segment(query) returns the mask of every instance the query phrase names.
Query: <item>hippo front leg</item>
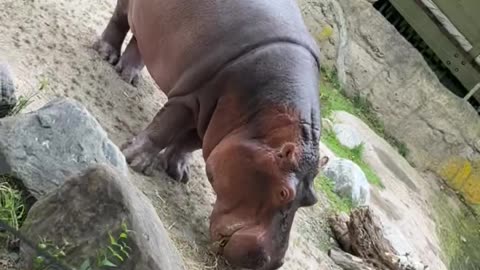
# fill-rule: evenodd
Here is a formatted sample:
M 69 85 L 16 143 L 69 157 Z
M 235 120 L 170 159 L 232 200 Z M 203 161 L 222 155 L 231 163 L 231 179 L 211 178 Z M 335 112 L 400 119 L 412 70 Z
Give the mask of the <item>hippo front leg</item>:
M 122 151 L 125 156 L 128 163 L 135 171 L 142 173 L 147 173 L 154 168 L 161 167 L 162 160 L 158 158 L 161 151 L 169 145 L 174 142 L 176 138 L 183 136 L 194 127 L 192 111 L 185 105 L 177 103 L 173 103 L 169 101 L 165 105 L 157 114 L 147 128 L 121 146 Z
M 202 143 L 195 129 L 194 129 L 184 135 L 177 138 L 163 151 L 160 154 L 158 158 L 159 162 L 159 169 L 163 170 L 168 176 L 177 181 L 183 183 L 187 183 L 190 178 L 190 173 L 189 166 L 192 156 L 192 152 L 200 148 L 201 148 Z

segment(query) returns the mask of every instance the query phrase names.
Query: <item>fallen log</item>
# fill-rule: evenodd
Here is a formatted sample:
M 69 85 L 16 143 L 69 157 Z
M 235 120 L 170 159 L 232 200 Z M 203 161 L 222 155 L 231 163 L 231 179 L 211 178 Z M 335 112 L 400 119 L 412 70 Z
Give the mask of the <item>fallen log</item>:
M 343 214 L 337 215 L 329 219 L 329 224 L 334 236 L 342 250 L 347 253 L 343 254 L 333 249 L 329 252 L 331 258 L 340 266 L 346 270 L 369 269 L 392 270 L 422 270 L 429 267 L 417 262 L 411 262 L 407 256 L 398 256 L 391 244 L 383 235 L 383 228 L 379 220 L 367 206 L 353 210 L 350 216 Z M 357 268 L 363 265 L 371 268 Z M 353 256 L 347 256 L 349 252 Z
M 346 270 L 375 270 L 372 268 L 360 258 L 354 256 L 339 249 L 335 248 L 330 250 L 328 254 L 331 259 L 339 266 L 343 269 Z

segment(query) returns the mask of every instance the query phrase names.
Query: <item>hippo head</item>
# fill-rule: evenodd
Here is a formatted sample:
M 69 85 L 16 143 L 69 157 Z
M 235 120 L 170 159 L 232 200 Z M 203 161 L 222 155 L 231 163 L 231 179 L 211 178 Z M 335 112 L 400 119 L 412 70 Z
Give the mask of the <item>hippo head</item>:
M 305 150 L 305 144 L 300 142 L 276 141 L 274 145 L 266 143 L 260 139 L 252 138 L 245 139 L 242 135 L 233 135 L 224 139 L 212 152 L 207 161 L 207 174 L 216 193 L 217 197 L 210 220 L 210 232 L 212 240 L 217 243 L 220 252 L 228 262 L 235 266 L 250 269 L 274 270 L 282 266 L 284 257 L 288 247 L 290 232 L 295 213 L 301 207 L 311 206 L 318 202 L 313 188 L 313 181 L 318 172 L 319 164 L 318 145 L 311 146 L 309 150 Z M 326 163 L 329 159 L 322 159 L 321 163 Z

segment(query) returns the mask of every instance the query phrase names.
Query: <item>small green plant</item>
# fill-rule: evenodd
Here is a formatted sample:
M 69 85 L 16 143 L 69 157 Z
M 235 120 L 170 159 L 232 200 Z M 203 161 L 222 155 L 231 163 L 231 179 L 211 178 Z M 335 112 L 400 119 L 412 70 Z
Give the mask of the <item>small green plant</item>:
M 128 233 L 131 232 L 127 227 L 126 223 L 122 223 L 122 230 L 117 237 L 113 237 L 109 231 L 109 244 L 107 247 L 100 251 L 97 257 L 97 266 L 101 268 L 108 267 L 116 267 L 120 264 L 124 262 L 125 259 L 129 257 L 129 253 L 131 250 L 127 243 L 128 237 Z
M 362 170 L 365 174 L 368 181 L 372 184 L 376 186 L 383 187 L 380 179 L 376 173 L 363 161 L 362 157 L 364 149 L 363 144 L 352 149 L 344 146 L 340 143 L 336 137 L 334 132 L 329 130 L 325 130 L 322 135 L 321 141 L 326 144 L 328 148 L 334 152 L 338 157 L 347 159 L 351 160 L 357 164 Z
M 54 244 L 54 243 L 46 238 L 41 238 L 39 244 L 38 243 L 37 248 L 47 253 L 51 256 L 58 261 L 63 261 L 66 256 L 67 250 L 70 245 L 70 243 L 64 239 L 62 245 L 59 246 Z M 33 262 L 33 270 L 45 270 L 49 268 L 46 262 L 46 258 L 42 256 L 37 256 Z
M 37 96 L 40 93 L 48 88 L 49 82 L 47 78 L 42 78 L 39 82 L 39 86 L 37 90 L 30 93 L 25 96 L 19 96 L 17 103 L 9 113 L 8 115 L 11 116 L 17 115 L 20 113 L 33 102 L 33 98 Z
M 351 200 L 340 198 L 334 191 L 334 182 L 328 178 L 324 176 L 320 176 L 315 179 L 315 186 L 316 190 L 324 193 L 330 203 L 332 207 L 335 212 L 339 212 L 350 213 L 353 206 Z
M 321 69 L 321 73 L 322 73 L 325 80 L 334 88 L 338 90 L 342 90 L 340 82 L 338 77 L 337 72 L 335 69 L 329 69 L 322 67 Z
M 25 216 L 25 202 L 21 191 L 16 188 L 11 184 L 12 180 L 10 177 L 0 176 L 0 220 L 6 223 L 12 227 L 18 230 Z M 9 236 L 5 234 L 0 233 L 0 239 L 8 240 Z
M 121 231 L 115 238 L 111 232 L 108 233 L 108 245 L 98 251 L 95 258 L 86 258 L 79 267 L 72 267 L 73 270 L 86 270 L 109 269 L 114 269 L 119 267 L 130 255 L 131 249 L 128 245 L 128 234 L 133 231 L 128 229 L 126 223 L 122 222 L 121 227 Z M 68 241 L 64 240 L 61 246 L 56 245 L 52 242 L 45 238 L 42 238 L 37 247 L 51 256 L 66 266 L 65 259 L 67 258 L 71 245 Z M 34 270 L 45 270 L 50 269 L 43 256 L 37 256 L 34 260 Z

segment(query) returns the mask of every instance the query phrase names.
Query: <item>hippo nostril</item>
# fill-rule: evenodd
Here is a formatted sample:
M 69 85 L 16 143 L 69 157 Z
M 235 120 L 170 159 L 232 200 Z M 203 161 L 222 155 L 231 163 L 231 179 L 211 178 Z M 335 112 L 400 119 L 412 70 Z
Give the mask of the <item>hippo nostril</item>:
M 219 240 L 212 243 L 211 246 L 212 252 L 219 255 L 224 253 L 224 250 L 228 243 L 230 239 L 230 237 L 221 236 Z
M 229 240 L 228 238 L 225 238 L 221 240 L 219 246 L 222 248 L 224 248 L 227 244 Z

